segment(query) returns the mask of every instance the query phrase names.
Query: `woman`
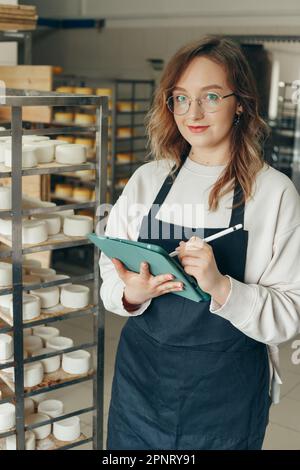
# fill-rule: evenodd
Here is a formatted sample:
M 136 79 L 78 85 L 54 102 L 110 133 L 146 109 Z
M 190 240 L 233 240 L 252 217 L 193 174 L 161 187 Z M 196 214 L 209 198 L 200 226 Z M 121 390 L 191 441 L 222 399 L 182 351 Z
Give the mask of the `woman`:
M 207 37 L 181 48 L 166 66 L 156 93 L 148 124 L 151 149 L 156 160 L 142 165 L 132 176 L 110 214 L 105 234 L 160 245 L 169 252 L 178 247 L 179 259 L 187 273 L 195 277 L 200 287 L 211 296 L 211 301 L 196 303 L 176 294 L 183 288 L 167 274 L 152 276 L 148 265 L 141 265 L 140 273 L 129 272 L 119 260 L 101 256 L 100 268 L 103 281 L 100 293 L 106 309 L 117 314 L 130 317 L 122 330 L 116 360 L 109 415 L 107 449 L 261 449 L 268 420 L 271 397 L 277 403 L 280 379 L 278 369 L 277 344 L 287 341 L 299 332 L 300 302 L 300 210 L 299 195 L 289 178 L 264 163 L 260 146 L 267 127 L 257 112 L 257 94 L 250 69 L 240 49 L 235 43 L 220 37 Z M 202 239 L 240 222 L 244 228 L 206 244 Z

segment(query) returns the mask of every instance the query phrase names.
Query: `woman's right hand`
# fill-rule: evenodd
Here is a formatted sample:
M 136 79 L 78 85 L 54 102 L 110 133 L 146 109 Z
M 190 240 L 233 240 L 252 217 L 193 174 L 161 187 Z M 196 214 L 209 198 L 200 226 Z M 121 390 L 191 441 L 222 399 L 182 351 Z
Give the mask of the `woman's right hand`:
M 183 290 L 183 284 L 179 281 L 171 281 L 175 277 L 171 274 L 164 274 L 153 276 L 150 272 L 148 263 L 145 262 L 140 264 L 140 273 L 137 273 L 127 270 L 121 261 L 115 258 L 111 258 L 119 276 L 125 284 L 124 293 L 127 301 L 132 304 L 141 304 L 153 298 L 170 292 Z

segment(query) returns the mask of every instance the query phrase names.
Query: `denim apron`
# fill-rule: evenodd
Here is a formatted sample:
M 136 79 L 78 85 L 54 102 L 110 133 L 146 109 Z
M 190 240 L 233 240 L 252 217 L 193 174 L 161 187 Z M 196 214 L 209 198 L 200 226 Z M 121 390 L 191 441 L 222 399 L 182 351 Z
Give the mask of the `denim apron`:
M 169 292 L 153 299 L 142 315 L 129 317 L 122 330 L 116 356 L 108 423 L 107 449 L 166 450 L 261 449 L 269 416 L 270 399 L 269 392 L 269 365 L 266 345 L 247 336 L 225 319 L 209 311 L 210 301 L 195 302 Z M 172 252 L 182 240 L 186 241 L 194 235 L 204 238 L 219 232 L 225 228 L 188 228 L 166 223 L 155 218 L 173 183 L 172 178 L 168 174 L 147 216 L 143 218 L 138 240 L 162 246 L 168 252 Z M 239 230 L 211 242 L 219 271 L 243 282 L 247 251 L 248 231 Z M 244 222 L 244 204 L 233 209 L 229 226 Z M 241 189 L 237 183 L 234 190 L 233 204 L 238 202 Z M 160 237 L 151 238 L 154 223 Z M 180 173 L 178 167 L 175 177 Z

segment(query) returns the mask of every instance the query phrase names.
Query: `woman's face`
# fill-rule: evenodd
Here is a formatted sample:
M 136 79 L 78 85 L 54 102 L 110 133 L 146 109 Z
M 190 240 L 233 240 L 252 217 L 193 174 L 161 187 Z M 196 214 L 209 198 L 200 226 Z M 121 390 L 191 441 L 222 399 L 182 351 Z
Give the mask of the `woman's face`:
M 197 101 L 193 100 L 187 113 L 183 115 L 178 115 L 174 114 L 174 118 L 177 125 L 178 129 L 187 142 L 194 148 L 208 149 L 209 148 L 216 148 L 230 142 L 230 136 L 234 118 L 236 113 L 242 112 L 242 108 L 238 103 L 236 96 L 234 95 L 221 100 L 222 101 L 216 112 L 210 113 L 204 111 L 202 107 Z M 178 100 L 185 100 L 184 96 L 194 99 L 201 97 L 208 92 L 216 92 L 222 96 L 229 94 L 235 91 L 228 84 L 226 73 L 223 67 L 206 57 L 197 57 L 189 64 L 174 88 L 173 95 Z

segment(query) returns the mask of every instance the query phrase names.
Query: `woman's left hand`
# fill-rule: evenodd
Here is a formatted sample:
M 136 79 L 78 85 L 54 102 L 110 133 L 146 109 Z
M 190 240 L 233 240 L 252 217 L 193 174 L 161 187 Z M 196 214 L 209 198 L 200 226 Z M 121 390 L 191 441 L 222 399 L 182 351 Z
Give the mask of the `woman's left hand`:
M 180 242 L 179 247 L 175 249 L 178 253 L 178 258 L 184 268 L 186 273 L 195 277 L 200 288 L 211 295 L 216 301 L 222 305 L 225 301 L 230 290 L 230 281 L 227 276 L 222 275 L 218 269 L 212 247 L 200 238 L 195 236 L 194 236 L 187 242 Z

